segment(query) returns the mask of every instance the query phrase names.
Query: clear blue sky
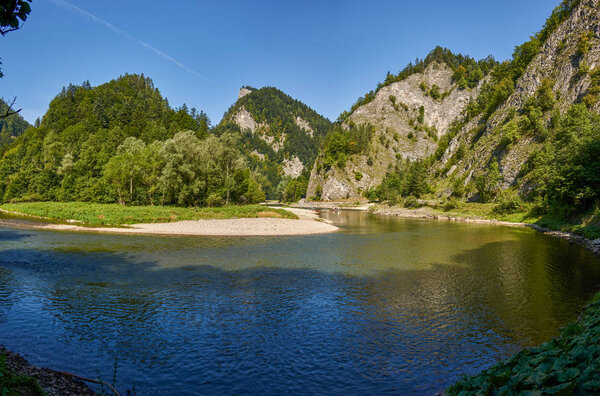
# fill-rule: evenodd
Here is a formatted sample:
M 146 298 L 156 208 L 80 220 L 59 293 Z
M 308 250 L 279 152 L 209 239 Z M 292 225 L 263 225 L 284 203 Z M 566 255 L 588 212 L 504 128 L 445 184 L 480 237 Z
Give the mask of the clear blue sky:
M 79 84 L 88 79 L 95 86 L 127 73 L 143 73 L 154 80 L 155 85 L 173 106 L 187 105 L 207 112 L 214 125 L 237 97 L 237 91 L 243 85 L 276 87 L 302 101 L 330 119 L 334 119 L 359 97 L 383 80 L 387 71 L 397 72 L 416 57 L 422 58 L 437 45 L 477 58 L 492 54 L 498 61 L 510 58 L 513 48 L 539 29 L 559 0 L 379 1 L 330 0 L 310 1 L 254 0 L 227 1 L 101 0 L 33 0 L 31 16 L 23 28 L 0 39 L 0 54 L 4 76 L 0 81 L 0 95 L 6 99 L 16 95 L 24 117 L 31 122 L 44 114 L 51 99 L 68 83 Z

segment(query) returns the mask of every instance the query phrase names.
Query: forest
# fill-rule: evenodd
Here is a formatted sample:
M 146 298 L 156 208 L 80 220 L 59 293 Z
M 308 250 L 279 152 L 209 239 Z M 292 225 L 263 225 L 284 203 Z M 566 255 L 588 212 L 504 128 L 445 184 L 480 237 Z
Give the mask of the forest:
M 94 88 L 86 81 L 81 86 L 70 85 L 52 100 L 49 109 L 37 127 L 31 127 L 4 147 L 5 152 L 0 162 L 0 197 L 3 202 L 16 201 L 77 201 L 130 204 L 213 205 L 236 203 L 253 203 L 265 199 L 257 177 L 250 172 L 236 142 L 237 137 L 227 133 L 219 137 L 209 134 L 210 121 L 204 112 L 183 105 L 180 109 L 172 109 L 150 79 L 140 75 L 126 75 Z

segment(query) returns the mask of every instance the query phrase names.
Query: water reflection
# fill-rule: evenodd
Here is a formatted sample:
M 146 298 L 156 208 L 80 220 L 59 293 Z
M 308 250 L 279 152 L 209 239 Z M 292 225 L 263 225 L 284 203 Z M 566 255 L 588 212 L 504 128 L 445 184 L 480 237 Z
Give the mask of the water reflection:
M 333 219 L 342 226 L 342 232 L 321 236 L 269 238 L 163 238 L 5 230 L 9 237 L 0 240 L 0 343 L 25 354 L 37 363 L 112 380 L 117 361 L 116 383 L 123 390 L 134 386 L 139 393 L 215 394 L 300 392 L 305 393 L 432 393 L 453 382 L 463 372 L 475 372 L 522 348 L 554 337 L 558 328 L 576 316 L 577 310 L 598 286 L 600 267 L 594 257 L 576 246 L 523 229 L 395 219 L 345 213 Z

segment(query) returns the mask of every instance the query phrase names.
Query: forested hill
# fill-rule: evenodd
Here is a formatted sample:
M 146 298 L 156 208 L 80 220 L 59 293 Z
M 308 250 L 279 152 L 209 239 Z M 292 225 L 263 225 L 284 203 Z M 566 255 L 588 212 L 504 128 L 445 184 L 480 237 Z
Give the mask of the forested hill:
M 331 122 L 303 103 L 272 87 L 257 89 L 250 87 L 243 87 L 240 91 L 236 103 L 231 106 L 215 130 L 217 136 L 227 132 L 233 132 L 241 135 L 244 153 L 248 156 L 251 168 L 256 169 L 267 176 L 265 182 L 267 194 L 278 199 L 290 179 L 304 179 L 304 185 L 317 154 L 322 138 L 332 126 Z
M 220 138 L 208 134 L 209 121 L 205 113 L 184 107 L 172 109 L 150 79 L 140 75 L 125 75 L 95 88 L 86 82 L 79 86 L 70 85 L 53 99 L 39 126 L 30 128 L 12 142 L 0 160 L 0 201 L 21 200 L 43 200 L 145 203 L 157 203 L 188 205 L 218 204 L 228 202 L 247 202 L 263 199 L 264 195 L 250 174 L 242 156 L 237 149 L 236 137 L 226 133 Z
M 488 58 L 477 62 L 436 49 L 423 61 L 409 66 L 397 75 L 390 75 L 373 91 L 358 100 L 352 111 L 341 115 L 342 126 L 328 136 L 312 173 L 307 194 L 329 199 L 366 198 L 395 202 L 404 197 L 454 198 L 482 202 L 494 202 L 513 210 L 534 205 L 538 214 L 555 213 L 558 218 L 576 218 L 600 206 L 600 65 L 600 0 L 563 0 L 553 11 L 539 31 L 527 41 L 516 46 L 511 59 L 497 63 Z
M 23 134 L 25 130 L 31 126 L 30 124 L 18 114 L 12 114 L 4 118 L 0 119 L 0 156 L 3 151 L 3 147 L 6 147 L 14 138 Z M 0 99 L 0 115 L 4 115 L 7 114 L 9 105 L 4 100 Z

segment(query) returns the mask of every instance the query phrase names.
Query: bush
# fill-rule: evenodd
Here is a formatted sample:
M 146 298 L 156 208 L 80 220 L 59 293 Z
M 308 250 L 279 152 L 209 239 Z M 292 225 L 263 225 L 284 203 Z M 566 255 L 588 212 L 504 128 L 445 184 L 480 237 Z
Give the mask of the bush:
M 509 190 L 506 190 L 498 195 L 496 199 L 497 204 L 492 211 L 497 214 L 509 214 L 518 212 L 524 210 L 524 204 L 520 197 L 514 192 Z
M 409 195 L 404 201 L 404 207 L 409 208 L 417 208 L 421 206 L 418 200 L 415 196 L 411 195 Z
M 444 212 L 445 211 L 449 211 L 455 209 L 457 209 L 460 205 L 460 201 L 454 197 L 452 197 L 446 201 L 443 207 Z
M 363 174 L 362 173 L 358 171 L 354 171 L 354 177 L 356 181 L 359 181 L 363 178 Z
M 223 206 L 224 202 L 222 197 L 218 194 L 216 193 L 212 193 L 214 194 L 211 194 L 207 197 L 206 202 L 207 206 L 214 207 L 218 207 Z

